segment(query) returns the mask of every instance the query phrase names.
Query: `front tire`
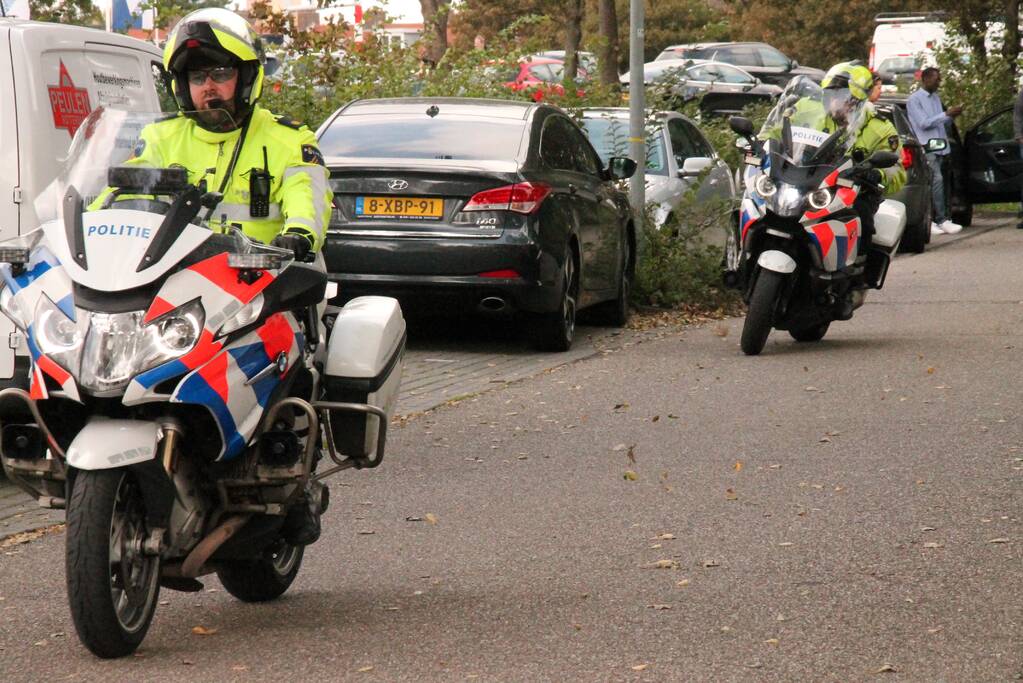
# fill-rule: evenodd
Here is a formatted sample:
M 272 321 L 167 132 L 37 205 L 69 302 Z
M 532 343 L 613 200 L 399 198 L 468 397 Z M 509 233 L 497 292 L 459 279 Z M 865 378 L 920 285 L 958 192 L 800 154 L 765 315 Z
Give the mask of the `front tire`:
M 305 546 L 293 546 L 282 541 L 259 559 L 234 561 L 222 565 L 217 571 L 217 576 L 226 590 L 234 597 L 244 602 L 264 602 L 276 599 L 286 592 L 297 576 L 303 559 Z
M 71 615 L 80 640 L 94 654 L 105 659 L 127 656 L 136 650 L 146 635 L 154 613 L 159 592 L 160 556 L 144 554 L 143 545 L 148 536 L 145 502 L 137 482 L 129 472 L 122 470 L 78 471 L 67 509 L 66 580 Z
M 784 275 L 772 271 L 762 269 L 758 275 L 750 301 L 741 336 L 740 345 L 743 352 L 747 355 L 758 355 L 763 349 L 773 326 L 775 312 L 779 295 L 784 281 Z

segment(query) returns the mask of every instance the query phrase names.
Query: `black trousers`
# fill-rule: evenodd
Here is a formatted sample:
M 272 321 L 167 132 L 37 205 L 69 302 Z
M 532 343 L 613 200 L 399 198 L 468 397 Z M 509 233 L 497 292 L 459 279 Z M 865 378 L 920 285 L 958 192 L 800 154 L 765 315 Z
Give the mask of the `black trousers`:
M 866 254 L 872 243 L 872 238 L 875 233 L 875 225 L 874 216 L 883 200 L 882 196 L 877 192 L 864 191 L 859 194 L 852 207 L 859 215 L 861 222 L 861 237 L 859 253 Z

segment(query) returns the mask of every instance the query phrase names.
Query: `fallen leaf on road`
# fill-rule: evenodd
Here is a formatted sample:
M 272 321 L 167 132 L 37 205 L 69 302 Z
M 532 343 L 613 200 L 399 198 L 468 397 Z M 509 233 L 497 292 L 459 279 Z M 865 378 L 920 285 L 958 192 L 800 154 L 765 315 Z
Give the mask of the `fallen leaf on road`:
M 686 586 L 690 584 L 690 580 L 688 579 L 682 579 L 676 583 L 676 585 L 682 587 Z
M 826 436 L 824 436 L 819 439 L 819 443 L 831 443 L 831 439 Z
M 780 641 L 776 638 L 771 638 L 764 641 L 765 644 L 774 645 L 778 645 Z
M 676 415 L 670 414 L 669 413 L 667 417 L 670 419 L 678 419 L 680 418 Z
M 640 665 L 635 665 L 630 668 L 635 671 L 643 671 L 648 668 L 648 664 L 638 664 Z
M 638 475 L 633 470 L 628 470 L 623 473 L 623 478 L 628 481 L 635 481 L 638 479 Z
M 782 542 L 778 544 L 781 547 L 789 547 L 794 545 L 794 543 L 790 542 Z
M 936 542 L 925 542 L 923 545 L 924 548 L 929 549 L 942 548 L 944 543 Z
M 875 674 L 886 673 L 896 673 L 897 669 L 890 664 L 883 664 L 879 669 L 875 671 Z
M 810 392 L 814 392 L 819 391 L 817 387 L 812 386 L 808 386 L 804 388 L 804 391 Z
M 934 628 L 928 629 L 928 633 L 933 634 L 935 634 L 943 630 L 943 627 L 938 627 Z
M 928 367 L 927 370 L 927 374 L 934 374 L 935 370 L 935 368 L 933 367 Z
M 664 533 L 659 535 L 651 540 L 673 540 L 676 538 L 674 534 L 670 533 Z
M 674 560 L 670 559 L 664 559 L 654 562 L 649 568 L 662 569 L 673 569 L 678 567 L 678 563 Z
M 214 628 L 207 628 L 203 626 L 196 626 L 191 629 L 191 633 L 194 635 L 205 636 L 209 636 L 217 633 L 218 629 Z
M 743 463 L 740 461 L 736 461 L 736 462 L 733 466 L 733 468 L 736 472 L 740 472 L 743 468 Z
M 660 417 L 658 414 L 651 419 L 651 422 L 657 423 L 660 419 Z
M 409 516 L 405 518 L 405 521 L 410 522 L 420 522 L 424 521 L 422 517 L 414 516 Z
M 660 549 L 662 548 L 662 544 L 661 544 L 657 543 L 659 544 L 654 544 L 648 547 L 651 549 Z
M 432 513 L 427 513 L 424 518 L 427 523 L 434 525 L 438 523 L 438 518 Z
M 737 500 L 738 496 L 736 492 L 732 488 L 728 488 L 725 493 L 726 499 L 731 500 Z
M 630 445 L 627 452 L 627 457 L 630 462 L 634 464 L 636 463 L 636 458 L 634 452 L 634 446 Z
M 661 610 L 669 610 L 673 608 L 667 604 L 651 604 L 646 606 L 648 609 Z
M 616 404 L 613 409 L 614 411 L 624 410 L 628 409 L 630 405 L 628 402 L 621 402 L 623 403 Z
M 781 469 L 783 465 L 779 464 L 772 464 L 768 466 L 771 469 Z
M 1004 537 L 999 537 L 1001 538 L 996 538 L 988 540 L 987 543 L 996 544 L 1010 543 L 1010 538 Z
M 720 563 L 716 560 L 706 560 L 701 564 L 706 568 L 719 567 Z
M 357 669 L 357 673 L 364 673 L 369 672 L 374 670 L 374 666 L 370 665 L 371 666 L 367 666 Z
M 372 535 L 376 534 L 374 530 L 360 530 L 356 532 L 359 535 Z
M 233 671 L 245 671 L 249 668 L 245 665 L 235 665 L 231 667 Z
M 611 450 L 615 452 L 623 451 L 627 449 L 628 447 L 626 444 L 622 443 L 615 445 Z

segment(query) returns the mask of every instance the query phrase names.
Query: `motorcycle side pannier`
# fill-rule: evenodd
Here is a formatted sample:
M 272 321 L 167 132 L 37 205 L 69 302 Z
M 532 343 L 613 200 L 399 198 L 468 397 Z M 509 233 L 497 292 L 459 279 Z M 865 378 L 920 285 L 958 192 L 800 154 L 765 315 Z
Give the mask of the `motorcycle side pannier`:
M 895 200 L 885 199 L 880 205 L 875 215 L 875 233 L 872 240 L 873 244 L 882 248 L 890 254 L 894 254 L 901 240 L 906 224 L 906 212 L 905 205 Z
M 325 401 L 366 404 L 382 409 L 390 419 L 393 414 L 401 380 L 406 326 L 399 304 L 394 298 L 375 296 L 362 296 L 349 301 L 338 314 L 330 334 L 324 378 Z M 359 460 L 379 461 L 383 454 L 377 452 L 379 416 L 350 411 L 330 410 L 331 435 L 340 454 Z

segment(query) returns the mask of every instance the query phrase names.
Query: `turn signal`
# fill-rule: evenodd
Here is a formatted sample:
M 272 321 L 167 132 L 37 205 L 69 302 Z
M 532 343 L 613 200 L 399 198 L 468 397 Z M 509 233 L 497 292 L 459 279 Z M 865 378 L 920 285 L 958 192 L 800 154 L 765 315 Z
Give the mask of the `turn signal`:
M 913 153 L 911 149 L 903 145 L 902 152 L 902 157 L 901 161 L 902 165 L 905 169 L 909 169 L 912 165 L 914 160 Z
M 523 182 L 512 185 L 504 186 L 480 192 L 474 195 L 462 209 L 462 211 L 511 211 L 524 214 L 531 214 L 538 210 L 543 200 L 551 193 L 552 189 L 549 185 L 542 183 Z

